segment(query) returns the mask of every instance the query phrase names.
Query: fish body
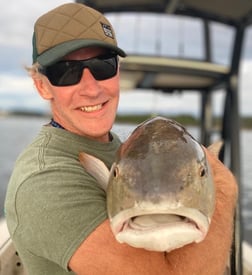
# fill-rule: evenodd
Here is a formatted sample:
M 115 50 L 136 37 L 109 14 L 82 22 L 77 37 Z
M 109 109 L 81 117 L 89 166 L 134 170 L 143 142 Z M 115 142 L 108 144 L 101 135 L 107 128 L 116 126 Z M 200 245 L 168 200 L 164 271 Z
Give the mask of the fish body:
M 215 190 L 210 167 L 207 161 L 205 153 L 201 145 L 188 133 L 184 127 L 172 120 L 160 116 L 141 123 L 120 147 L 117 153 L 115 161 L 111 168 L 110 173 L 101 161 L 85 153 L 80 153 L 80 160 L 85 169 L 96 178 L 107 194 L 107 209 L 112 231 L 119 242 L 128 244 L 132 246 L 154 251 L 170 251 L 190 243 L 203 241 L 208 231 L 215 204 Z

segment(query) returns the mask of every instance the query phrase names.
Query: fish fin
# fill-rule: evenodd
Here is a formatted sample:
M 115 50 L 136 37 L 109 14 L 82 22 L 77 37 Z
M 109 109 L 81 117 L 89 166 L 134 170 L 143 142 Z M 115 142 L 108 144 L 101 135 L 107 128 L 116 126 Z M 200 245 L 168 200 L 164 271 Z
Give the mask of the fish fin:
M 79 155 L 79 159 L 82 165 L 90 175 L 94 177 L 97 181 L 100 187 L 106 191 L 109 177 L 109 171 L 105 164 L 99 159 L 95 157 L 84 152 L 81 152 Z
M 207 147 L 207 149 L 217 157 L 219 158 L 219 155 L 222 148 L 224 144 L 223 140 L 221 140 L 214 142 L 214 143 Z

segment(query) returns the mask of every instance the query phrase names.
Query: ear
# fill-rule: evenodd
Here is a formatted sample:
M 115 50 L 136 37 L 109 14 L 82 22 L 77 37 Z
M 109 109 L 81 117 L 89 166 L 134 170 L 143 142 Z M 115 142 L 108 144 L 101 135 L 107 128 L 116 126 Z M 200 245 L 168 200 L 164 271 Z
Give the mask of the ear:
M 53 95 L 52 94 L 49 86 L 48 83 L 45 82 L 47 81 L 41 78 L 34 78 L 33 81 L 34 79 L 34 84 L 42 98 L 46 100 L 49 100 L 53 98 Z

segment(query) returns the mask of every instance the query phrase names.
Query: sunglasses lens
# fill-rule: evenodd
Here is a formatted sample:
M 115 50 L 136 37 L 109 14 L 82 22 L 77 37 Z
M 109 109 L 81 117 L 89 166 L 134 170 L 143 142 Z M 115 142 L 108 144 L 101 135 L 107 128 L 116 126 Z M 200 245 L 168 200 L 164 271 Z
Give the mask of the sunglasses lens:
M 61 61 L 52 65 L 47 67 L 41 68 L 39 70 L 42 74 L 46 75 L 52 85 L 57 86 L 68 86 L 77 84 L 80 82 L 83 72 L 83 68 L 88 68 L 96 80 L 105 80 L 110 78 L 116 75 L 117 71 L 118 64 L 117 57 L 109 55 L 111 56 L 103 56 L 82 61 Z
M 72 63 L 71 61 L 67 62 L 66 61 L 62 61 L 47 67 L 45 70 L 45 74 L 48 78 L 52 85 L 57 86 L 67 86 L 77 84 L 80 80 L 82 73 L 80 66 L 78 66 L 78 63 Z
M 117 57 L 113 56 L 115 57 L 106 57 L 100 58 L 90 59 L 89 63 L 87 66 L 90 70 L 95 79 L 99 81 L 100 80 L 105 80 L 110 78 L 116 75 L 117 71 Z

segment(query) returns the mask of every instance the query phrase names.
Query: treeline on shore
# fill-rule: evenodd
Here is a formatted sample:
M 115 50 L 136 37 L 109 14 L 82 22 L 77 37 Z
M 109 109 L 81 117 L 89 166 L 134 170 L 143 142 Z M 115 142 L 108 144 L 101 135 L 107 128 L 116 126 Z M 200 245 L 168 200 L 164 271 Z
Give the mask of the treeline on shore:
M 116 122 L 121 123 L 127 123 L 138 124 L 152 117 L 156 116 L 157 115 L 147 114 L 118 114 L 116 118 Z M 187 126 L 199 126 L 200 124 L 200 118 L 193 116 L 189 114 L 184 114 L 182 115 L 162 115 L 162 116 L 175 120 L 181 124 Z M 246 129 L 252 129 L 252 117 L 248 116 L 244 116 L 246 117 L 241 117 L 240 122 L 241 128 Z M 214 117 L 213 120 L 213 127 L 220 128 L 222 124 L 222 118 L 220 117 Z
M 116 119 L 116 123 L 121 123 L 138 124 L 144 121 L 153 117 L 157 116 L 159 114 L 148 114 L 150 113 L 142 114 L 122 114 L 118 113 Z M 176 120 L 178 122 L 186 126 L 199 126 L 200 124 L 200 118 L 194 116 L 190 114 L 172 115 L 163 115 L 163 114 L 159 116 L 161 116 Z M 4 112 L 0 112 L 0 116 L 23 116 L 44 117 L 50 117 L 50 114 L 38 112 L 20 111 L 13 111 L 11 112 L 6 113 Z M 240 122 L 241 128 L 246 129 L 252 129 L 252 116 L 242 116 Z M 220 128 L 222 124 L 222 122 L 221 117 L 214 117 L 213 120 L 213 127 Z

